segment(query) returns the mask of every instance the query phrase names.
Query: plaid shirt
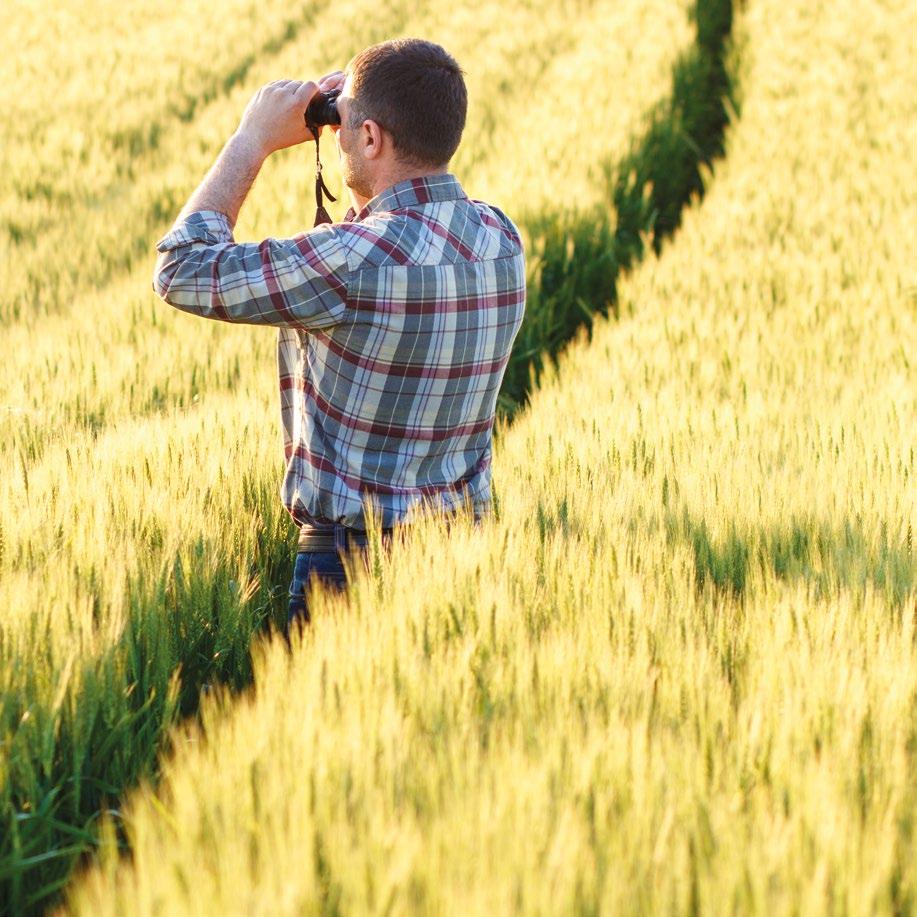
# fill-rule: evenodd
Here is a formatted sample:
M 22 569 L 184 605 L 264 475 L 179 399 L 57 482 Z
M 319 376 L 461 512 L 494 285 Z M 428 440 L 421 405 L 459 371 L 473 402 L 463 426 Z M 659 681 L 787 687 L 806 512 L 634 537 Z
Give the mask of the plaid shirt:
M 384 527 L 405 520 L 411 508 L 430 501 L 451 510 L 467 499 L 479 516 L 490 512 L 492 431 L 497 395 L 526 304 L 524 253 L 517 228 L 499 209 L 468 198 L 452 174 L 402 181 L 382 192 L 344 222 L 322 225 L 288 239 L 268 239 L 258 243 L 236 243 L 226 215 L 213 211 L 192 212 L 157 243 L 161 258 L 152 285 L 161 298 L 182 311 L 222 321 L 277 326 L 281 413 L 286 469 L 281 489 L 283 503 L 297 522 L 332 528 L 334 523 L 364 529 L 364 502 L 374 502 Z

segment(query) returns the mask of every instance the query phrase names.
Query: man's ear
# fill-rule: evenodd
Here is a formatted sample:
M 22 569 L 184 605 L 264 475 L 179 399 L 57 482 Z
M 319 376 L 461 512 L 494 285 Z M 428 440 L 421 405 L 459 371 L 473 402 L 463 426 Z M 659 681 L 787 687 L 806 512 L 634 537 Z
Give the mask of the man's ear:
M 385 140 L 382 129 L 377 122 L 368 119 L 363 121 L 360 129 L 360 133 L 364 158 L 369 159 L 373 159 L 377 158 L 381 155 L 383 146 Z

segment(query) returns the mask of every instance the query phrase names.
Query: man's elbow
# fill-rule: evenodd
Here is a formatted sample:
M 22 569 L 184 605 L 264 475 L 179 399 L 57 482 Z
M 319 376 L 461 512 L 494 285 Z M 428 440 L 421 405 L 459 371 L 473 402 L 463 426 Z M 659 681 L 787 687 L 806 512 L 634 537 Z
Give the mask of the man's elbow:
M 152 287 L 155 293 L 167 303 L 172 304 L 169 297 L 169 291 L 172 280 L 175 274 L 175 268 L 174 259 L 169 259 L 169 253 L 161 253 L 157 259 L 152 276 Z

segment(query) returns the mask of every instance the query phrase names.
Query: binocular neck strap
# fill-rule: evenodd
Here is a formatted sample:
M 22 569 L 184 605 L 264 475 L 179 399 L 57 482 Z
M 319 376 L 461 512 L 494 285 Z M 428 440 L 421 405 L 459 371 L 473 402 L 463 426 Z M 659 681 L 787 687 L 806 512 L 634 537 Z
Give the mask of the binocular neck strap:
M 309 122 L 306 116 L 306 126 L 312 133 L 314 137 L 316 164 L 315 192 L 316 200 L 316 213 L 314 226 L 334 222 L 323 204 L 323 194 L 333 203 L 337 200 L 331 193 L 324 182 L 322 174 L 322 164 L 320 160 L 319 137 L 320 127 Z

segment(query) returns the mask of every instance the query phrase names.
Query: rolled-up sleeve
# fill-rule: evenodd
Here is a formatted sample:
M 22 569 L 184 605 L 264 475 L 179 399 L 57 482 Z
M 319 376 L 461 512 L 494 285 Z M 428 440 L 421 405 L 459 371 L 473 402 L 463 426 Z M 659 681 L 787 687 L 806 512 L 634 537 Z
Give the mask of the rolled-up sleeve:
M 346 307 L 349 274 L 346 251 L 333 224 L 326 224 L 288 239 L 269 239 L 256 243 L 236 243 L 227 217 L 218 211 L 195 211 L 179 222 L 156 244 L 159 255 L 153 277 L 153 288 L 162 299 L 179 310 L 207 318 L 237 323 L 308 328 L 327 328 L 341 321 Z

